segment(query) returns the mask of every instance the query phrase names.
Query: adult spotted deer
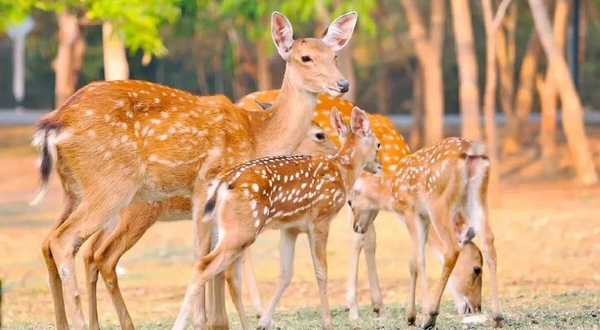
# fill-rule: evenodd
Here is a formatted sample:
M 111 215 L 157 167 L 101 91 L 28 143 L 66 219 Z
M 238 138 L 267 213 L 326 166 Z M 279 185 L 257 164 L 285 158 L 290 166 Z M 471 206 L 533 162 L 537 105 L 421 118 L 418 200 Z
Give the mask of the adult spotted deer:
M 299 232 L 307 232 L 321 300 L 322 325 L 324 329 L 333 329 L 327 295 L 327 269 L 326 248 L 330 222 L 345 203 L 347 194 L 363 169 L 377 172 L 381 166 L 377 159 L 379 141 L 372 133 L 367 115 L 356 107 L 352 114 L 350 129 L 341 119 L 336 108 L 331 113 L 333 125 L 344 142 L 334 157 L 314 156 L 289 156 L 258 159 L 235 167 L 219 175 L 213 183 L 205 209 L 205 221 L 215 221 L 218 227 L 219 237 L 215 249 L 198 261 L 181 310 L 173 330 L 183 329 L 191 306 L 198 297 L 199 290 L 214 274 L 224 271 L 231 291 L 235 291 L 233 299 L 244 330 L 249 329 L 241 299 L 240 267 L 244 250 L 253 243 L 264 229 L 280 229 L 282 233 L 281 248 L 281 268 L 280 281 L 275 295 L 266 314 L 260 320 L 258 329 L 268 329 L 276 305 L 291 278 L 295 241 Z
M 358 14 L 351 12 L 333 21 L 320 39 L 293 39 L 293 29 L 287 18 L 277 12 L 272 15 L 271 33 L 278 52 L 286 62 L 286 70 L 280 96 L 269 110 L 250 114 L 221 96 L 201 97 L 161 85 L 139 81 L 95 82 L 79 90 L 58 109 L 42 118 L 33 143 L 42 150 L 41 176 L 42 186 L 35 202 L 44 195 L 52 168 L 55 163 L 68 202 L 63 215 L 56 221 L 42 247 L 48 270 L 58 329 L 68 329 L 67 310 L 73 329 L 86 329 L 81 306 L 79 290 L 75 275 L 74 258 L 80 247 L 90 236 L 102 228 L 112 228 L 116 225 L 118 213 L 133 201 L 138 205 L 128 211 L 158 217 L 152 203 L 176 196 L 190 197 L 193 205 L 205 205 L 207 181 L 226 167 L 265 156 L 291 154 L 299 146 L 309 128 L 318 92 L 338 96 L 348 91 L 349 85 L 335 65 L 335 53 L 346 45 L 352 35 Z M 117 310 L 122 329 L 133 329 L 133 324 L 121 296 L 116 279 L 99 268 Z M 210 244 L 210 229 L 198 224 L 195 237 L 196 254 L 203 255 L 208 251 Z M 199 298 L 197 308 L 199 326 L 203 321 L 204 301 Z M 202 206 L 191 214 L 194 219 L 201 219 Z M 137 217 L 131 216 L 118 221 L 134 221 Z
M 102 228 L 89 239 L 89 243 L 84 248 L 83 252 L 86 274 L 86 286 L 88 295 L 90 322 L 91 329 L 100 329 L 99 325 L 96 293 L 99 268 L 103 274 L 111 274 L 108 276 L 104 275 L 104 281 L 117 283 L 117 265 L 120 259 L 144 234 L 156 221 L 173 221 L 190 219 L 192 212 L 192 203 L 189 197 L 173 197 L 168 199 L 153 203 L 152 207 L 148 207 L 146 203 L 140 202 L 133 202 L 126 208 L 120 212 L 119 217 L 127 220 L 118 222 L 114 228 Z M 307 134 L 306 138 L 302 141 L 295 154 L 303 155 L 307 154 L 314 155 L 334 155 L 338 149 L 325 134 L 321 127 L 313 122 Z M 122 310 L 126 310 L 123 305 Z
M 416 282 L 419 275 L 423 300 L 423 328 L 430 328 L 435 325 L 442 294 L 459 256 L 462 246 L 476 235 L 480 233 L 484 258 L 488 266 L 492 290 L 492 325 L 500 328 L 503 319 L 498 298 L 496 265 L 497 260 L 493 234 L 489 223 L 487 199 L 487 188 L 489 169 L 489 162 L 480 145 L 461 138 L 448 138 L 401 159 L 398 167 L 394 173 L 379 176 L 363 177 L 354 187 L 362 196 L 362 202 L 356 201 L 353 207 L 368 209 L 368 205 L 376 205 L 404 216 L 413 244 L 413 253 L 410 265 L 411 273 L 411 292 L 407 316 L 409 324 L 414 324 L 416 318 L 415 297 Z M 433 299 L 430 300 L 426 276 L 424 247 L 429 238 L 434 237 L 427 235 L 431 224 L 441 244 L 440 258 L 443 262 L 443 269 Z M 374 217 L 355 212 L 354 230 L 359 233 L 364 233 L 370 227 Z M 479 306 L 467 304 L 463 308 L 467 312 Z M 473 269 L 474 273 L 480 273 L 482 268 Z
M 375 313 L 380 317 L 384 312 L 381 291 L 378 278 L 375 254 L 376 250 L 376 234 L 374 225 L 370 225 L 365 233 L 353 233 L 351 242 L 349 270 L 346 295 L 346 305 L 349 310 L 349 318 L 358 319 L 357 290 L 358 264 L 361 251 L 365 250 L 371 297 Z M 463 248 L 449 282 L 450 290 L 454 299 L 456 308 L 459 313 L 477 312 L 481 308 L 482 264 L 481 252 L 474 243 L 469 242 Z M 383 164 L 382 172 L 388 174 L 394 173 L 401 159 L 410 154 L 409 149 L 405 141 L 388 118 L 380 115 L 367 114 L 371 123 L 373 132 L 379 139 L 381 143 L 379 157 Z M 386 206 L 379 203 L 378 194 L 385 190 L 377 185 L 363 184 L 359 192 L 354 192 L 353 203 L 353 213 L 349 214 L 350 222 L 356 217 L 374 219 L 382 208 Z M 333 98 L 324 94 L 320 94 L 317 101 L 313 119 L 321 125 L 332 140 L 339 144 L 329 120 L 329 113 L 333 107 L 337 107 L 345 120 L 349 119 L 353 107 L 352 103 L 340 98 Z M 258 110 L 257 102 L 262 103 L 271 103 L 278 97 L 279 90 L 270 90 L 250 94 L 239 100 L 237 104 L 249 109 Z M 244 267 L 244 283 L 249 286 L 253 306 L 258 315 L 262 315 L 264 308 L 251 267 L 247 267 L 250 262 L 247 258 Z M 435 231 L 430 231 L 427 242 L 436 252 L 438 256 L 443 256 L 443 247 L 440 240 Z M 361 182 L 369 183 L 371 175 L 364 172 L 361 176 Z

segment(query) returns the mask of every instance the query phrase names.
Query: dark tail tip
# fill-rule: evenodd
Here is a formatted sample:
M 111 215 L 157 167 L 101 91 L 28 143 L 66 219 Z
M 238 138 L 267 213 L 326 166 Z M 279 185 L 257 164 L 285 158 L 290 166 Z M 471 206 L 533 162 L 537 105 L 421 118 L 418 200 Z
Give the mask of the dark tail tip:
M 215 208 L 216 200 L 215 198 L 212 198 L 208 200 L 205 206 L 204 212 L 204 216 L 206 216 L 213 212 L 214 208 Z
M 50 175 L 52 170 L 52 161 L 51 156 L 48 149 L 47 140 L 47 135 L 48 133 L 46 131 L 46 138 L 44 141 L 42 148 L 42 156 L 41 154 L 42 159 L 40 167 L 41 179 L 42 184 L 46 184 L 49 180 Z

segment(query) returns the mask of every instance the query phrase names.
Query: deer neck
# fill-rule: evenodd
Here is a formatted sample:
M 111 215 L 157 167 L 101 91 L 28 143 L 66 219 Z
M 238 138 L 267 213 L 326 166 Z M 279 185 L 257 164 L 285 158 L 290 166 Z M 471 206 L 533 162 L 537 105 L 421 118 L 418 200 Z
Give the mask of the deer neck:
M 333 158 L 334 162 L 338 165 L 347 192 L 352 188 L 362 172 L 364 166 L 362 166 L 362 157 L 356 157 L 354 148 L 349 147 L 346 142 L 340 149 L 337 154 Z
M 278 97 L 272 107 L 254 117 L 254 122 L 252 126 L 254 131 L 255 143 L 255 158 L 259 158 L 267 156 L 286 155 L 292 154 L 298 147 L 306 135 L 310 126 L 317 99 L 317 94 L 311 93 L 301 89 L 299 84 L 296 84 L 291 81 L 288 68 L 286 68 L 286 74 Z

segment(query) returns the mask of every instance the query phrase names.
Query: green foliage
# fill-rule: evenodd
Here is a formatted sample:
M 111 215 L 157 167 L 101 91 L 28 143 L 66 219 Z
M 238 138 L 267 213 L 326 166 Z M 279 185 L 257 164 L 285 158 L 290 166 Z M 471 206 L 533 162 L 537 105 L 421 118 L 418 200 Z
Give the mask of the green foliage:
M 141 48 L 144 52 L 154 55 L 163 55 L 167 53 L 159 34 L 159 29 L 164 22 L 173 23 L 179 15 L 180 11 L 178 5 L 180 0 L 70 0 L 58 1 L 36 0 L 0 0 L 0 31 L 4 30 L 11 24 L 20 22 L 25 16 L 31 14 L 31 10 L 51 11 L 60 12 L 64 10 L 69 10 L 75 12 L 83 12 L 90 18 L 113 23 L 115 32 L 123 38 L 126 47 L 133 53 Z
M 97 19 L 112 22 L 115 28 L 115 32 L 123 38 L 125 45 L 132 53 L 139 49 L 151 54 L 160 56 L 167 52 L 159 35 L 159 29 L 162 24 L 166 22 L 172 23 L 179 15 L 180 11 L 177 5 L 180 0 L 87 0 L 88 6 L 87 16 L 93 19 Z

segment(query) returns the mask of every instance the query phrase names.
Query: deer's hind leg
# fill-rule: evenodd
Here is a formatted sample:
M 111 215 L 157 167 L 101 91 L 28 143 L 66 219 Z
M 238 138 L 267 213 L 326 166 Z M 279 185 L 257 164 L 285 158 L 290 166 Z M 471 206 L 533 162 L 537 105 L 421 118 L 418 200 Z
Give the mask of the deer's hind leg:
M 121 328 L 127 330 L 133 330 L 134 326 L 121 293 L 118 282 L 118 277 L 116 271 L 117 265 L 120 259 L 131 247 L 135 245 L 147 230 L 155 223 L 161 212 L 161 204 L 159 203 L 153 205 L 142 201 L 134 201 L 126 208 L 121 211 L 119 215 L 119 220 L 115 228 L 94 253 L 94 262 L 104 281 L 118 316 Z
M 83 192 L 84 197 L 79 205 L 57 229 L 51 233 L 48 239 L 51 254 L 55 261 L 62 284 L 63 293 L 68 313 L 74 329 L 87 329 L 81 306 L 81 299 L 76 279 L 74 258 L 82 244 L 93 234 L 109 221 L 116 221 L 116 216 L 119 210 L 128 204 L 138 188 L 133 185 L 120 184 L 118 188 L 107 185 L 102 189 L 97 189 Z
M 55 320 L 57 330 L 68 330 L 69 328 L 65 307 L 62 285 L 58 270 L 57 265 L 50 249 L 50 239 L 54 233 L 73 212 L 79 203 L 77 196 L 72 192 L 67 189 L 63 189 L 65 193 L 66 199 L 65 207 L 62 214 L 54 223 L 47 236 L 42 244 L 42 251 L 46 264 L 48 272 L 48 280 L 55 310 Z M 64 186 L 64 179 L 63 181 L 63 188 Z

